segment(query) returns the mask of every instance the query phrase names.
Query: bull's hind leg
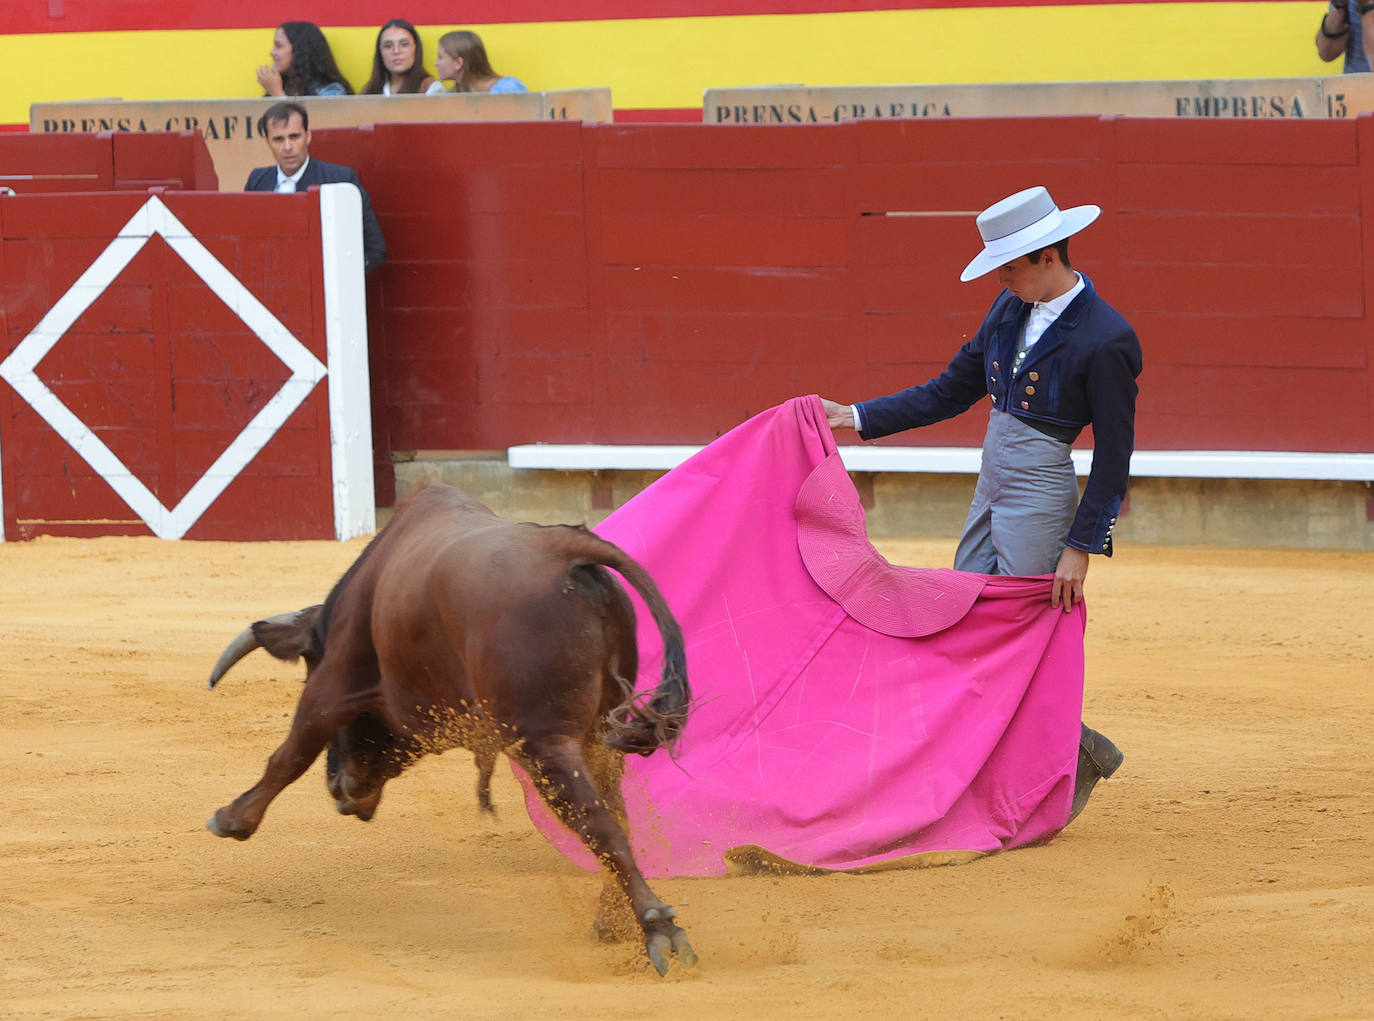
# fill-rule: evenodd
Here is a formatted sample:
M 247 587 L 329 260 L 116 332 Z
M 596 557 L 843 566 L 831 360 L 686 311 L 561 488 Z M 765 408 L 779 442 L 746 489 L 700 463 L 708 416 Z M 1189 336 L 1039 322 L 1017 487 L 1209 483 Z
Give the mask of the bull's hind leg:
M 625 808 L 622 789 L 625 757 L 623 753 L 609 748 L 595 735 L 585 741 L 582 748 L 584 759 L 588 764 L 594 785 L 602 794 L 608 809 L 625 833 L 629 832 L 628 814 Z M 637 928 L 637 921 L 624 891 L 613 874 L 608 871 L 605 875 L 598 911 L 593 927 L 598 938 L 607 942 L 617 942 L 630 938 Z
M 633 859 L 626 833 L 613 813 L 612 804 L 623 807 L 617 785 L 612 803 L 598 787 L 577 743 L 570 738 L 556 738 L 540 743 L 527 741 L 521 754 L 522 763 L 539 785 L 541 796 L 563 823 L 576 833 L 618 883 L 644 936 L 646 952 L 660 976 L 665 974 L 674 955 L 685 965 L 694 965 L 697 959 L 684 930 L 676 924 L 674 910 L 659 899 L 648 886 Z
M 315 695 L 323 685 L 317 684 L 307 686 L 298 705 L 290 733 L 269 759 L 263 776 L 255 785 L 229 804 L 218 809 L 206 824 L 206 828 L 218 836 L 245 840 L 252 836 L 259 826 L 268 805 L 287 786 L 302 775 L 319 755 L 337 728 L 348 720 L 344 714 L 324 712 Z

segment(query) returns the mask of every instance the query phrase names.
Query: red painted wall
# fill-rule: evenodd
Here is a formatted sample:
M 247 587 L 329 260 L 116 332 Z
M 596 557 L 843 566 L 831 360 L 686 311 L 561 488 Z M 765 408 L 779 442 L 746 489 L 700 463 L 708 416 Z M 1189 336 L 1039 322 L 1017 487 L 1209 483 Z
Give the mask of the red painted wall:
M 1367 264 L 1374 245 L 1374 121 L 1218 121 L 1097 118 L 937 119 L 788 127 L 536 124 L 393 125 L 315 131 L 315 154 L 358 167 L 386 234 L 391 261 L 369 281 L 377 449 L 493 449 L 526 442 L 703 443 L 780 400 L 813 391 L 845 401 L 889 392 L 935 374 L 980 320 L 997 291 L 990 279 L 960 285 L 957 274 L 979 247 L 973 213 L 1015 189 L 1044 183 L 1062 204 L 1100 203 L 1104 216 L 1073 242 L 1073 259 L 1137 328 L 1145 351 L 1137 437 L 1141 449 L 1374 450 L 1374 386 Z M 977 445 L 985 415 L 979 411 L 892 440 L 902 444 Z

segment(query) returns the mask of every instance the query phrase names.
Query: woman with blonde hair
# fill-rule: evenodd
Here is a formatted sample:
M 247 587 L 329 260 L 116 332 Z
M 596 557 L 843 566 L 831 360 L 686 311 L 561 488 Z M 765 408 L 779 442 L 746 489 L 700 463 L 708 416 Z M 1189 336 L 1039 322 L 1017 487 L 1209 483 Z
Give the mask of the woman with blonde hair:
M 454 81 L 453 92 L 479 92 L 502 93 L 527 91 L 526 87 L 518 78 L 499 75 L 493 70 L 481 39 L 474 31 L 456 30 L 444 34 L 439 40 L 436 58 L 436 70 L 440 79 Z
M 365 95 L 433 94 L 445 91 L 442 82 L 429 75 L 424 66 L 422 43 L 413 24 L 403 19 L 393 18 L 384 24 L 379 31 L 374 49 L 373 73 L 361 93 Z

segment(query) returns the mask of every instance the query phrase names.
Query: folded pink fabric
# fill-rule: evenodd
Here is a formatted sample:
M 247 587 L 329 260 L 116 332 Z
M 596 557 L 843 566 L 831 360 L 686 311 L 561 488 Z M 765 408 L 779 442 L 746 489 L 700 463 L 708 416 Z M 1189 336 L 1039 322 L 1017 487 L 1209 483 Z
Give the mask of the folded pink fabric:
M 722 437 L 618 510 L 597 529 L 650 569 L 683 627 L 695 706 L 675 756 L 629 757 L 624 790 L 636 859 L 647 876 L 707 876 L 725 873 L 730 851 L 753 846 L 790 862 L 829 869 L 855 869 L 933 850 L 991 852 L 1045 839 L 1065 825 L 1071 805 L 1082 699 L 1084 608 L 1067 614 L 1049 605 L 1050 581 L 899 567 L 887 563 L 867 539 L 862 507 L 838 454 L 818 397 L 806 397 L 764 412 Z M 589 869 L 596 864 L 578 841 L 556 822 L 526 784 L 526 803 L 536 824 L 562 852 Z M 639 604 L 640 689 L 657 683 L 662 647 L 646 610 Z

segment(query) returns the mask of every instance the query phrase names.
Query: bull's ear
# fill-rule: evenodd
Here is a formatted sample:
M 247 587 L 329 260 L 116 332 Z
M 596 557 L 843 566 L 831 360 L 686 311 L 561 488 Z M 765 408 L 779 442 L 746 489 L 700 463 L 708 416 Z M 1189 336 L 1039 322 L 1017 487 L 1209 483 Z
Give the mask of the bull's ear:
M 316 604 L 302 609 L 295 614 L 295 623 L 304 628 L 311 628 L 323 607 L 323 604 Z
M 314 630 L 312 626 L 321 606 L 317 605 L 302 610 L 294 614 L 283 614 L 255 622 L 251 628 L 260 645 L 276 658 L 290 662 L 304 656 L 310 661 L 318 658 L 315 642 Z

